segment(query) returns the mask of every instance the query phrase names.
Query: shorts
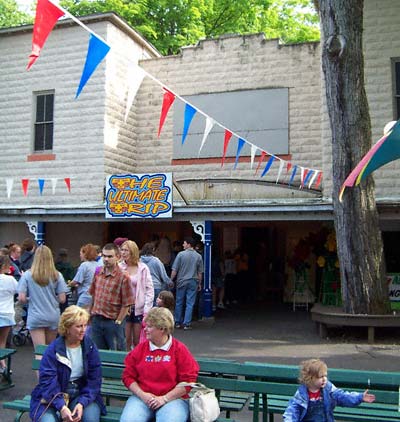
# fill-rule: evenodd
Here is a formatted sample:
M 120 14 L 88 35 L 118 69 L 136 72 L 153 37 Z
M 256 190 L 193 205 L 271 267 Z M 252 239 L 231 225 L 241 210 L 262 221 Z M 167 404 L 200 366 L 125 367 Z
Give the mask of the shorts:
M 15 319 L 14 317 L 6 316 L 0 316 L 0 327 L 4 327 L 13 326 L 16 324 Z
M 83 292 L 85 293 L 80 294 L 77 301 L 77 306 L 83 307 L 84 306 L 90 306 L 92 303 L 92 296 L 86 292 Z
M 134 323 L 138 323 L 141 324 L 143 320 L 143 314 L 141 315 L 134 315 L 134 308 L 132 308 L 131 312 L 128 316 L 126 320 L 126 322 Z
M 217 288 L 223 288 L 224 286 L 224 278 L 222 277 L 215 277 L 211 282 L 212 286 L 216 287 Z

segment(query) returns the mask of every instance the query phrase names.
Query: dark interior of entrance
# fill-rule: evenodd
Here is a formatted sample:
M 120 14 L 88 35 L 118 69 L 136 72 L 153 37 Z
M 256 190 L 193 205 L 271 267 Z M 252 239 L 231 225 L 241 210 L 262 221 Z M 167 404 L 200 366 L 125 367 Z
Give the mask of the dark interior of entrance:
M 285 281 L 285 252 L 286 234 L 284 230 L 279 230 L 275 227 L 271 226 L 264 226 L 262 227 L 243 227 L 241 231 L 241 245 L 243 249 L 249 256 L 249 263 L 248 282 L 245 288 L 244 295 L 249 302 L 260 301 L 264 301 L 269 302 L 278 300 L 281 302 L 283 298 L 283 292 Z

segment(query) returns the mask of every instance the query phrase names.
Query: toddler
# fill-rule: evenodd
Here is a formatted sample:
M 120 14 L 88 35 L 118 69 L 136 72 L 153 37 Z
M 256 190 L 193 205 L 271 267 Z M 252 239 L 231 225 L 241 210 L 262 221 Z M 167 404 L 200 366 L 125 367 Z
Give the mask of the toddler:
M 156 303 L 157 307 L 164 307 L 168 309 L 173 313 L 174 313 L 175 303 L 175 301 L 173 293 L 169 291 L 164 290 L 159 293 L 159 294 L 156 300 Z
M 299 380 L 301 384 L 294 396 L 289 402 L 288 406 L 283 416 L 283 422 L 334 422 L 333 412 L 336 405 L 342 406 L 353 407 L 358 405 L 362 402 L 372 403 L 375 399 L 374 395 L 368 393 L 368 389 L 363 393 L 349 392 L 336 388 L 327 378 L 327 365 L 322 361 L 318 359 L 311 359 L 301 363 L 300 374 Z

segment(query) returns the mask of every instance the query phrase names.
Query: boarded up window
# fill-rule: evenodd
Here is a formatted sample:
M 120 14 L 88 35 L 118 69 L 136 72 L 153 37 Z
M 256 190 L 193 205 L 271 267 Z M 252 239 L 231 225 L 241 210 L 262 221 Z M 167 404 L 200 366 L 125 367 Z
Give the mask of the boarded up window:
M 289 136 L 288 121 L 288 88 L 278 88 L 276 89 L 262 89 L 197 95 L 184 97 L 188 102 L 224 126 L 249 142 L 267 151 L 276 155 L 288 154 L 289 150 L 288 141 Z M 174 104 L 174 159 L 198 158 L 198 153 L 204 133 L 206 118 L 201 114 L 197 112 L 194 117 L 183 146 L 182 139 L 185 104 L 177 99 Z M 201 151 L 200 158 L 213 157 L 222 157 L 224 129 L 219 126 L 215 125 L 209 135 Z M 237 146 L 237 137 L 232 137 L 226 156 L 236 156 Z M 246 145 L 242 151 L 241 156 L 250 155 L 250 148 Z

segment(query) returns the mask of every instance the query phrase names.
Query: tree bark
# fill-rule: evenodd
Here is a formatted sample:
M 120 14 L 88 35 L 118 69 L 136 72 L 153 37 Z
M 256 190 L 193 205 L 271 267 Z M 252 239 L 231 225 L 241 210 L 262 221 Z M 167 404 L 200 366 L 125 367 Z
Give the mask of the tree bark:
M 345 312 L 356 314 L 384 314 L 390 311 L 381 233 L 375 199 L 374 181 L 371 176 L 358 187 L 346 190 L 341 204 L 338 198 L 340 188 L 347 176 L 371 146 L 371 126 L 368 103 L 364 83 L 364 62 L 362 44 L 364 0 L 319 0 L 318 5 L 321 21 L 323 37 L 322 52 L 322 63 L 326 86 L 326 96 L 332 134 L 333 196 L 333 205 L 341 278 L 343 304 Z

